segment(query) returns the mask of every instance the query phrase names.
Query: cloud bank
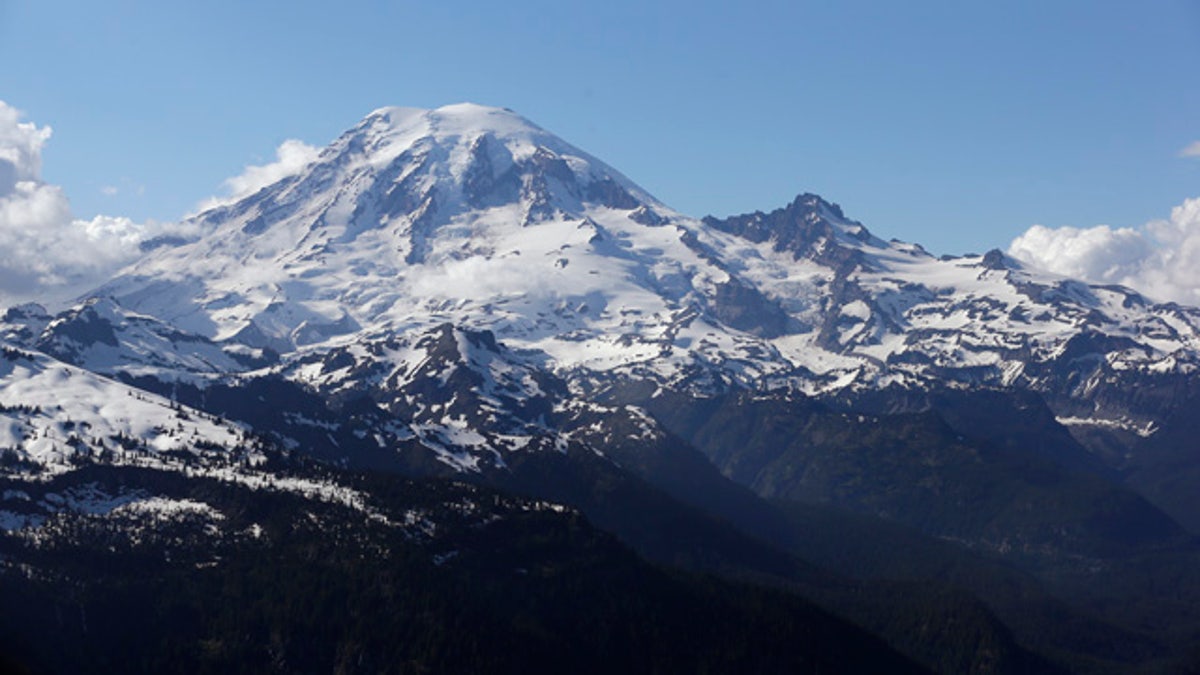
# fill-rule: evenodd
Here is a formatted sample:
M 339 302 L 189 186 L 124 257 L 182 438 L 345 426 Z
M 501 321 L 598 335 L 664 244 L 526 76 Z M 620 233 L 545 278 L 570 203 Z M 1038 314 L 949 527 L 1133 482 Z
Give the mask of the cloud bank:
M 53 133 L 50 127 L 22 120 L 22 112 L 0 100 L 0 279 L 0 309 L 22 302 L 34 301 L 53 307 L 68 302 L 108 279 L 121 268 L 145 254 L 145 243 L 167 235 L 195 236 L 195 223 L 138 223 L 124 217 L 102 215 L 86 220 L 75 217 L 63 188 L 42 181 L 42 149 Z M 205 200 L 202 209 L 231 202 L 301 170 L 317 157 L 319 149 L 297 140 L 287 140 L 276 150 L 276 161 L 259 166 L 247 166 L 242 173 L 223 182 L 228 195 Z M 119 188 L 112 184 L 101 189 L 106 194 L 116 194 Z
M 1126 285 L 1156 300 L 1200 306 L 1200 198 L 1187 200 L 1172 210 L 1169 219 L 1153 221 L 1136 228 L 1112 228 L 1105 226 L 1086 228 L 1034 226 L 1011 242 L 1008 253 L 1014 257 L 1050 271 L 1095 282 Z
M 47 184 L 41 179 L 42 149 L 51 136 L 51 129 L 22 121 L 18 110 L 0 100 L 0 251 L 0 306 L 31 300 L 53 303 L 68 299 L 140 255 L 139 244 L 156 229 L 122 217 L 98 216 L 88 221 L 73 217 L 68 199 L 60 187 Z

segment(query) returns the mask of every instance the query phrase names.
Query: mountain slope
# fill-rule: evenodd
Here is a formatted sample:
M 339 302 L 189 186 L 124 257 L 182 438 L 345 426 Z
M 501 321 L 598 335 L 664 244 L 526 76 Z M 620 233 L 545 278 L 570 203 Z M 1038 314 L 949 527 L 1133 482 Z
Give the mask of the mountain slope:
M 572 512 L 548 503 L 516 499 L 470 486 L 429 481 L 416 484 L 370 476 L 295 476 L 358 494 L 376 517 L 364 522 L 361 505 L 326 502 L 293 493 L 148 469 L 95 466 L 33 485 L 0 477 L 5 494 L 20 490 L 30 502 L 66 504 L 39 527 L 0 534 L 0 589 L 7 609 L 0 618 L 0 665 L 8 655 L 44 672 L 332 672 L 365 673 L 570 671 L 582 673 L 725 672 L 738 669 L 766 672 L 825 672 L 847 668 L 860 671 L 927 672 L 860 629 L 790 594 L 664 571 L 650 566 Z
M 77 455 L 147 455 L 186 450 L 200 456 L 208 454 L 229 462 L 247 457 L 246 429 L 162 398 L 66 364 L 39 353 L 4 346 L 0 350 L 0 446 L 12 460 L 64 471 Z

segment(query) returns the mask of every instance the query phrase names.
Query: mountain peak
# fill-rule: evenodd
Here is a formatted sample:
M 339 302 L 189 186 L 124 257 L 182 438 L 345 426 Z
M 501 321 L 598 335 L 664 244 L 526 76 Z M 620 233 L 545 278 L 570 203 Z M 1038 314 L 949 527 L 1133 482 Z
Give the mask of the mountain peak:
M 428 124 L 447 133 L 461 133 L 473 131 L 490 131 L 496 133 L 524 131 L 533 131 L 545 133 L 540 127 L 510 109 L 484 105 L 470 102 L 463 102 L 430 109 L 399 106 L 385 106 L 372 111 L 364 120 L 390 125 L 398 128 L 420 123 Z
M 724 218 L 706 217 L 702 221 L 710 227 L 739 236 L 757 243 L 770 242 L 776 251 L 787 251 L 798 257 L 810 257 L 835 267 L 854 257 L 852 246 L 864 243 L 886 248 L 886 243 L 875 237 L 859 222 L 847 219 L 839 206 L 815 194 L 805 192 L 800 194 L 786 206 L 767 213 L 761 211 Z
M 284 198 L 289 192 L 310 201 L 314 193 L 337 187 L 336 196 L 354 196 L 357 203 L 342 206 L 353 213 L 388 219 L 406 218 L 419 228 L 449 221 L 468 211 L 518 205 L 525 225 L 556 217 L 585 218 L 588 204 L 627 210 L 658 202 L 614 169 L 511 110 L 463 102 L 431 110 L 390 106 L 375 110 L 323 151 L 317 162 L 298 177 L 271 187 Z
M 442 143 L 459 139 L 471 140 L 484 135 L 511 140 L 523 141 L 522 145 L 534 147 L 545 144 L 566 145 L 551 134 L 532 122 L 509 109 L 470 103 L 460 103 L 432 109 L 393 106 L 375 109 L 347 134 L 352 137 L 364 132 L 372 134 L 396 137 L 400 139 L 433 138 Z
M 296 339 L 296 329 L 307 326 L 325 338 L 357 330 L 385 314 L 431 316 L 426 295 L 442 296 L 446 287 L 474 296 L 469 284 L 500 285 L 544 295 L 541 284 L 513 266 L 533 264 L 530 252 L 548 247 L 541 255 L 555 274 L 573 253 L 604 239 L 604 256 L 628 257 L 620 242 L 600 235 L 614 217 L 616 226 L 659 227 L 672 213 L 616 170 L 510 110 L 464 103 L 430 109 L 379 107 L 329 145 L 301 171 L 232 204 L 197 215 L 195 231 L 210 233 L 196 242 L 156 249 L 124 276 L 97 291 L 136 311 L 147 311 L 207 337 L 280 347 L 310 342 Z M 446 274 L 451 263 L 506 269 L 486 283 L 471 271 L 469 283 L 456 279 L 429 290 L 420 267 L 433 279 Z M 171 298 L 145 281 L 184 270 L 193 283 L 171 285 Z M 421 299 L 422 308 L 398 306 L 401 297 Z M 533 226 L 552 226 L 538 234 L 522 232 Z M 578 284 L 593 290 L 602 277 Z M 588 272 L 576 267 L 570 277 Z

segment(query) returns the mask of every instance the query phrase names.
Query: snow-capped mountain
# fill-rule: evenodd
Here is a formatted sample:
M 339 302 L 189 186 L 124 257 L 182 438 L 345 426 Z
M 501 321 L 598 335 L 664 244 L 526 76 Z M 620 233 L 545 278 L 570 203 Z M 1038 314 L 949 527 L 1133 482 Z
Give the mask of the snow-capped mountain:
M 394 495 L 396 475 L 483 483 L 557 513 L 567 504 L 655 561 L 791 584 L 801 577 L 796 551 L 822 551 L 812 531 L 838 531 L 827 559 L 889 558 L 892 543 L 932 537 L 908 558 L 922 564 L 982 553 L 1054 582 L 1073 582 L 1113 624 L 1138 632 L 1166 614 L 1120 616 L 1128 607 L 1185 606 L 1165 584 L 1147 583 L 1126 594 L 1121 580 L 1152 562 L 1172 571 L 1196 569 L 1200 465 L 1189 453 L 1200 426 L 1200 309 L 1151 302 L 1128 288 L 1087 284 L 1025 266 L 1000 252 L 937 258 L 915 244 L 881 240 L 831 202 L 808 193 L 773 211 L 702 220 L 672 210 L 609 166 L 508 110 L 465 104 L 431 110 L 380 108 L 333 142 L 302 170 L 236 202 L 199 213 L 181 229 L 193 238 L 160 242 L 143 258 L 58 315 L 32 303 L 0 314 L 0 527 L 11 546 L 66 541 L 93 528 L 192 544 L 165 550 L 194 555 L 212 543 L 258 546 L 259 510 L 285 503 L 284 530 L 336 511 L 336 528 L 316 527 L 318 535 L 369 543 L 365 527 L 411 537 L 449 522 L 378 507 Z M 989 568 L 976 588 L 1018 619 L 1049 606 L 1036 591 L 1017 602 Z M 456 499 L 439 507 L 464 514 L 466 531 L 493 522 L 490 505 Z M 437 544 L 434 567 L 457 554 Z M 196 565 L 222 564 L 205 553 Z M 832 516 L 809 508 L 856 512 Z
M 188 230 L 204 233 L 191 243 L 158 249 L 93 294 L 197 336 L 194 353 L 173 359 L 182 368 L 204 371 L 220 351 L 275 350 L 285 355 L 318 352 L 444 325 L 490 331 L 507 347 L 540 353 L 546 367 L 589 389 L 617 377 L 712 392 L 729 386 L 852 396 L 889 387 L 1022 386 L 1045 393 L 1064 421 L 1150 433 L 1157 408 L 1096 397 L 1107 387 L 1138 379 L 1185 375 L 1195 370 L 1200 312 L 1174 305 L 1156 305 L 1126 288 L 1085 284 L 1024 267 L 1001 253 L 938 259 L 916 245 L 880 240 L 830 202 L 805 194 L 776 212 L 699 220 L 674 212 L 606 165 L 509 111 L 465 104 L 430 111 L 390 108 L 377 110 L 326 148 L 308 168 L 239 202 L 199 214 Z
M 537 273 L 568 263 L 560 249 L 585 246 L 601 229 L 586 218 L 593 213 L 617 211 L 623 215 L 654 201 L 616 172 L 510 112 L 463 105 L 430 112 L 404 109 L 379 109 L 332 144 L 303 173 L 266 188 L 241 202 L 198 215 L 198 231 L 209 233 L 193 244 L 160 250 L 98 291 L 129 307 L 218 340 L 231 338 L 290 349 L 373 327 L 405 328 L 413 324 L 436 325 L 438 318 L 460 316 L 467 308 L 451 307 L 464 301 L 498 300 L 501 315 L 520 314 L 504 306 L 522 299 L 525 309 L 558 295 L 584 294 L 604 285 L 595 279 L 584 289 L 548 289 L 552 279 L 539 279 Z
M 91 371 L 122 379 L 244 422 L 285 448 L 302 448 L 329 461 L 376 464 L 387 452 L 460 471 L 505 471 L 516 454 L 584 448 L 603 456 L 618 427 L 649 438 L 666 438 L 658 423 L 635 408 L 662 391 L 705 397 L 742 389 L 761 396 L 816 397 L 836 407 L 883 413 L 926 409 L 937 391 L 1022 388 L 1040 395 L 1059 422 L 1121 470 L 1135 447 L 1191 399 L 1200 337 L 1200 311 L 1173 305 L 1156 305 L 1126 288 L 1090 285 L 1024 267 L 1000 253 L 936 258 L 917 245 L 881 240 L 830 202 L 805 193 L 780 210 L 725 218 L 690 218 L 665 206 L 612 168 L 510 111 L 465 104 L 430 110 L 380 108 L 336 140 L 303 170 L 235 203 L 198 214 L 185 230 L 199 233 L 193 241 L 161 246 L 91 294 L 83 304 L 52 318 L 37 306 L 13 307 L 0 325 L 6 340 Z

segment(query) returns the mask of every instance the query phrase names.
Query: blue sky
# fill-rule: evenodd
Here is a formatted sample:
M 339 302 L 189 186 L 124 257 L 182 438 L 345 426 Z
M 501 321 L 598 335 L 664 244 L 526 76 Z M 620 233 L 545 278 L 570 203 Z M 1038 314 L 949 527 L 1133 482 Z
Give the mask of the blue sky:
M 694 216 L 775 209 L 803 190 L 821 193 L 880 235 L 915 241 L 940 254 L 1002 248 L 1036 222 L 1049 226 L 1141 225 L 1200 193 L 1200 158 L 1180 156 L 1200 133 L 1200 3 L 1176 0 L 995 2 L 546 2 L 224 1 L 196 2 L 0 0 L 0 99 L 23 111 L 25 120 L 54 128 L 43 154 L 42 179 L 63 188 L 76 216 L 117 215 L 139 220 L 177 220 L 246 165 L 267 162 L 288 137 L 323 145 L 374 108 L 386 105 L 433 107 L 464 100 L 509 107 L 610 163 L 668 204 Z

